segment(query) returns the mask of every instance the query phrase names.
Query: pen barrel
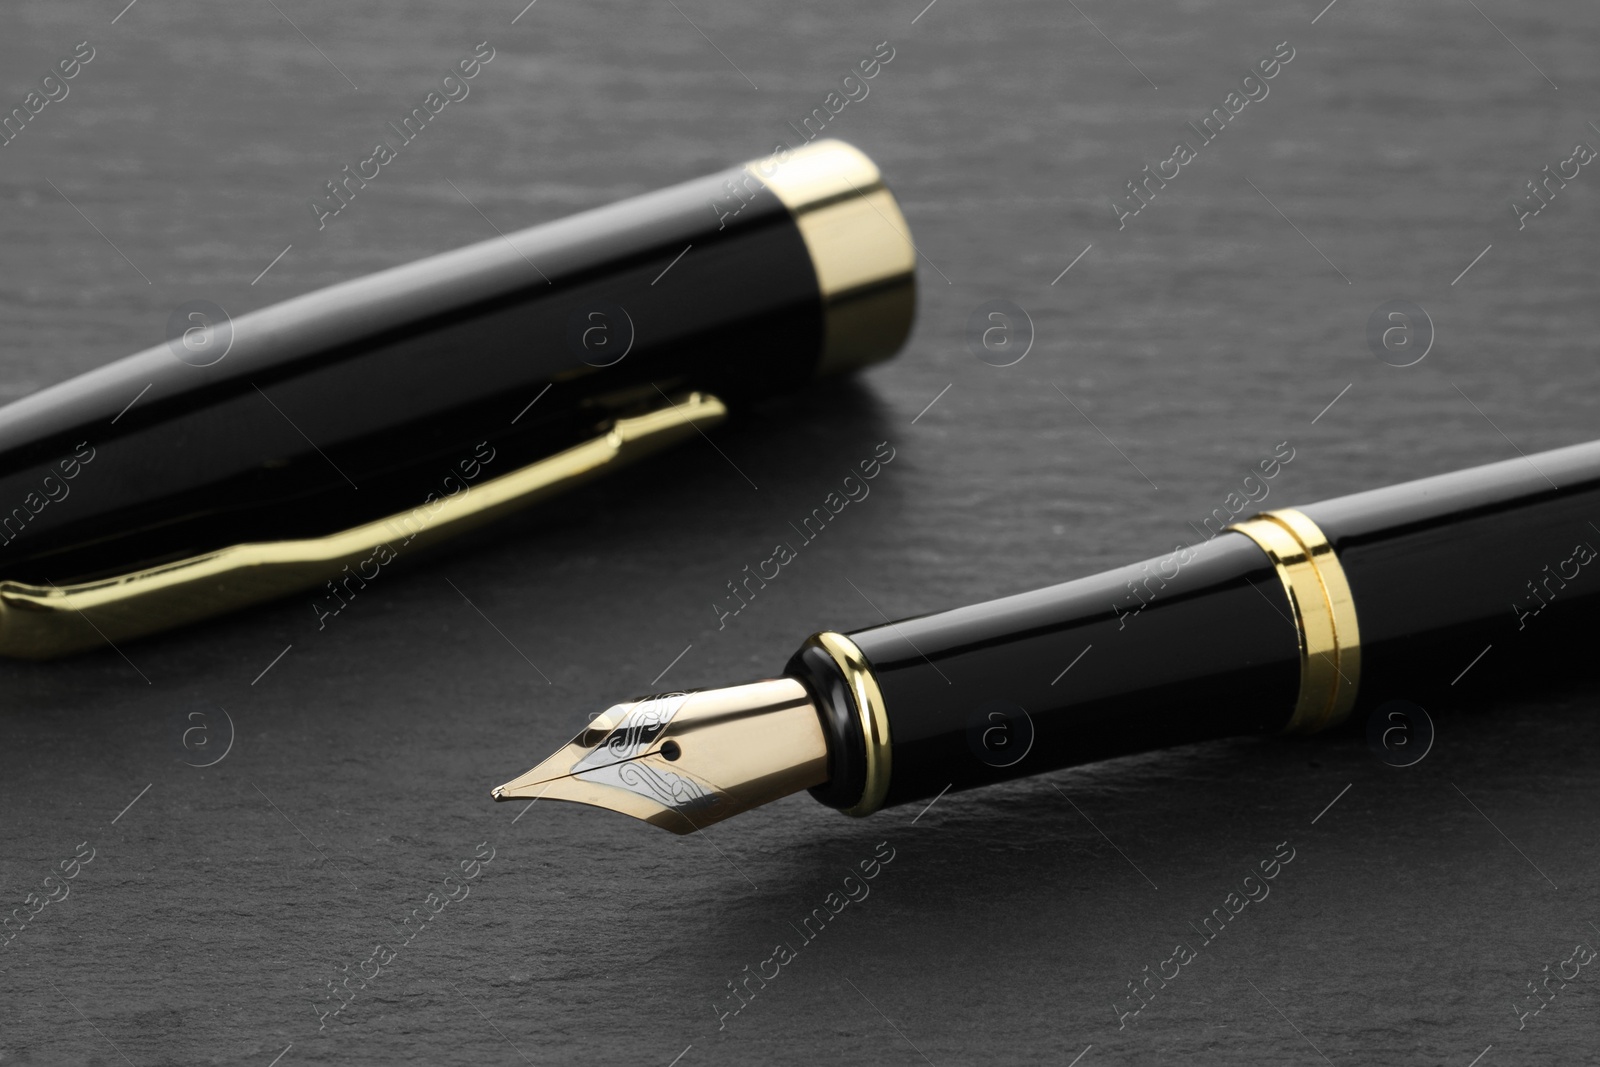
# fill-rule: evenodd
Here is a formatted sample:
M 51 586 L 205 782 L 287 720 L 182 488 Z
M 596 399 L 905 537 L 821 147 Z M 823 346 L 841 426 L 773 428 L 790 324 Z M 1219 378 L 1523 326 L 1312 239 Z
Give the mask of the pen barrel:
M 1140 564 L 1016 596 L 858 631 L 847 636 L 862 655 L 881 695 L 890 745 L 885 806 L 1120 755 L 1225 736 L 1281 730 L 1289 719 L 1300 683 L 1300 654 L 1282 583 L 1271 561 L 1252 540 L 1233 532 Z M 843 699 L 836 672 L 813 650 L 802 650 L 789 671 L 807 681 L 820 703 L 835 755 L 831 780 L 812 793 L 825 803 L 849 809 L 863 793 L 862 754 L 852 744 L 848 714 L 828 715 Z
M 1487 688 L 1550 679 L 1589 662 L 1600 596 L 1600 442 L 1592 442 L 1324 501 L 1298 509 L 1318 526 L 1334 548 L 1349 584 L 1360 626 L 1361 672 L 1359 709 L 1372 708 L 1388 700 L 1457 701 Z
M 1399 698 L 1441 708 L 1483 691 L 1558 679 L 1588 664 L 1600 601 L 1600 441 L 1261 515 L 1199 544 L 1129 567 L 1000 600 L 839 635 L 819 634 L 792 659 L 787 672 L 805 682 L 816 700 L 830 747 L 830 782 L 811 790 L 818 800 L 856 813 L 1104 758 L 1225 736 L 1325 728 Z
M 838 141 L 817 144 L 361 278 L 224 321 L 200 312 L 192 348 L 176 338 L 0 409 L 0 579 L 66 582 L 250 542 L 313 538 L 414 508 L 480 476 L 496 476 L 591 438 L 613 418 L 662 408 L 687 389 L 711 392 L 733 403 L 789 390 L 827 373 L 886 358 L 904 341 L 913 311 L 913 261 L 902 218 L 871 161 Z M 459 204 L 470 230 L 512 214 L 503 204 Z

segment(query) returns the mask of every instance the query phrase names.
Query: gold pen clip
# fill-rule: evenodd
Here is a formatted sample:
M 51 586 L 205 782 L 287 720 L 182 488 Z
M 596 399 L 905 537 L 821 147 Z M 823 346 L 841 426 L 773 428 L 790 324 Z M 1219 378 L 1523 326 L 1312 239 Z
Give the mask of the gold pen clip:
M 0 656 L 46 659 L 182 625 L 324 583 L 396 539 L 396 532 L 417 525 L 416 508 L 321 537 L 236 545 L 114 577 L 63 586 L 0 581 Z M 716 396 L 696 392 L 668 399 L 664 406 L 641 415 L 617 418 L 599 436 L 429 505 L 425 522 L 406 539 L 419 547 L 433 544 L 573 486 L 586 479 L 671 445 L 726 417 L 726 406 Z

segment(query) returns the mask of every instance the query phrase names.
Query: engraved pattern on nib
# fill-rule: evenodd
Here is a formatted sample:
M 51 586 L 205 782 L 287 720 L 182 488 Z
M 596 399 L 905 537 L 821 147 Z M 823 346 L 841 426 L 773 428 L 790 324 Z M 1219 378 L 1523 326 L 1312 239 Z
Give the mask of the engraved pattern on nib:
M 634 759 L 650 747 L 686 702 L 688 694 L 680 692 L 647 697 L 637 702 L 623 714 L 601 744 L 573 765 L 571 773 L 575 775 L 622 761 Z
M 573 765 L 571 775 L 581 780 L 626 790 L 691 818 L 700 814 L 715 822 L 726 805 L 726 798 L 714 789 L 684 773 L 668 769 L 646 755 L 687 701 L 690 694 L 679 692 L 647 697 L 626 708 L 598 746 Z
M 649 798 L 676 811 L 689 815 L 702 814 L 715 817 L 726 803 L 722 796 L 691 778 L 644 761 L 631 761 L 577 775 L 582 779 L 616 786 Z

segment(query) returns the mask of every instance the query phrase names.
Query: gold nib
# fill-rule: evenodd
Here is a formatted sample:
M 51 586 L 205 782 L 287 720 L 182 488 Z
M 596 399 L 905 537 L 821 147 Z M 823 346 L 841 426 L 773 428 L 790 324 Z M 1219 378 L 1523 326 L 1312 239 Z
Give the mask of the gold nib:
M 827 780 L 827 745 L 817 711 L 804 687 L 795 679 L 783 678 L 724 688 L 653 696 L 611 707 L 568 744 L 528 772 L 491 791 L 495 800 L 522 798 L 566 800 L 615 810 L 682 835 Z

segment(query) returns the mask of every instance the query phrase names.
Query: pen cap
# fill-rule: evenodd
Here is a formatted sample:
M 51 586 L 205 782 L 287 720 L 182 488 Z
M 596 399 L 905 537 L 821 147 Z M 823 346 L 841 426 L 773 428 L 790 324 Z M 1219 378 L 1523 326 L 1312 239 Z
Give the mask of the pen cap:
M 838 141 L 819 141 L 688 182 L 340 284 L 230 319 L 179 320 L 173 339 L 0 409 L 0 654 L 48 655 L 68 649 L 43 616 L 81 610 L 111 638 L 156 629 L 327 581 L 378 550 L 401 554 L 710 427 L 729 409 L 886 358 L 905 341 L 914 311 L 914 254 L 904 219 L 876 166 L 861 152 Z

